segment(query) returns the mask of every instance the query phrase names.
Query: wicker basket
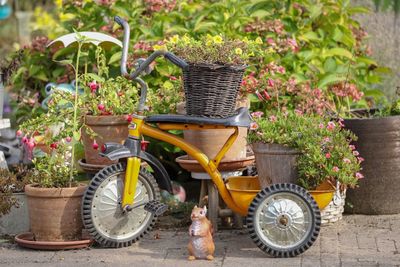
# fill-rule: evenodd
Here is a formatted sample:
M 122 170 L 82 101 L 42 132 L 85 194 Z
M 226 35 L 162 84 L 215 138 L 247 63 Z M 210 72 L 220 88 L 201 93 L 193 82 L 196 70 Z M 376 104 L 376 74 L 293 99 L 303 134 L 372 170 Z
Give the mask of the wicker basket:
M 344 210 L 346 194 L 346 189 L 343 193 L 342 191 L 341 193 L 339 189 L 337 189 L 332 200 L 326 208 L 324 208 L 321 212 L 322 225 L 329 225 L 334 223 L 342 219 L 342 217 Z M 339 188 L 339 186 L 336 187 Z
M 186 102 L 187 115 L 210 117 L 215 118 L 221 118 L 229 116 L 234 113 L 237 96 L 242 80 L 243 74 L 246 66 L 228 66 L 209 64 L 189 64 L 189 67 L 183 71 L 183 77 Z

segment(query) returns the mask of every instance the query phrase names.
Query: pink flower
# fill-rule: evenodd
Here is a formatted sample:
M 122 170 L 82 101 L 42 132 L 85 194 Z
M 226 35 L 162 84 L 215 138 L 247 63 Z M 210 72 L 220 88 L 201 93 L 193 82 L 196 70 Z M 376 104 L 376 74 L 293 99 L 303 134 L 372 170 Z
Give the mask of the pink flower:
M 331 154 L 330 153 L 326 153 L 325 156 L 327 159 L 331 158 Z
M 337 172 L 339 172 L 339 168 L 336 166 L 335 165 L 332 169 L 332 171 Z
M 265 100 L 262 96 L 257 90 L 255 93 L 260 101 L 264 101 Z
M 67 143 L 71 142 L 72 138 L 68 136 L 67 138 L 66 136 L 66 142 L 69 142 Z
M 322 123 L 320 123 L 319 126 L 320 130 L 321 129 L 325 128 L 324 124 Z
M 277 71 L 282 74 L 284 74 L 286 70 L 285 69 L 283 66 L 279 66 L 278 68 L 277 66 Z
M 344 157 L 343 162 L 348 164 L 351 163 L 351 160 L 347 158 L 345 158 Z
M 331 141 L 332 140 L 328 137 L 324 137 L 323 140 L 323 142 L 327 143 Z
M 105 108 L 104 104 L 98 104 L 98 106 L 97 106 L 100 111 L 103 111 Z
M 275 40 L 274 39 L 269 37 L 268 39 L 267 37 L 267 43 L 272 46 L 276 45 Z
M 359 152 L 355 150 L 353 152 L 354 157 L 355 156 L 359 156 Z
M 295 109 L 294 111 L 296 115 L 301 116 L 303 115 L 303 112 L 301 110 Z
M 338 121 L 339 126 L 343 128 L 344 126 L 345 128 L 344 122 L 343 124 L 344 120 L 340 118 Z
M 22 131 L 21 130 L 17 130 L 16 132 L 16 136 L 20 137 L 22 135 Z
M 176 77 L 171 75 L 169 78 L 170 78 L 170 80 L 174 81 L 178 79 Z
M 365 178 L 364 177 L 361 173 L 357 172 L 356 174 L 356 178 L 359 179 Z
M 251 112 L 251 116 L 254 118 L 260 118 L 265 114 L 261 111 L 257 111 L 252 113 Z
M 250 126 L 250 130 L 252 130 L 253 131 L 258 129 L 259 127 L 257 123 L 255 122 L 251 122 Z
M 89 86 L 92 93 L 96 92 L 96 91 L 98 88 L 99 87 L 96 81 L 93 81 L 89 83 Z
M 271 98 L 267 91 L 265 90 L 264 89 L 263 93 L 265 100 L 270 100 Z
M 272 122 L 276 122 L 277 121 L 277 117 L 275 115 L 271 115 L 269 118 L 270 121 Z
M 130 115 L 125 115 L 126 122 L 127 120 L 128 122 L 129 124 L 132 120 L 132 116 Z
M 29 139 L 28 140 L 27 136 L 25 136 L 21 139 L 22 143 L 26 143 L 24 144 L 28 143 Z
M 93 149 L 96 150 L 100 147 L 99 146 L 95 140 L 94 139 L 92 146 Z
M 330 121 L 329 123 L 328 121 L 328 124 L 326 128 L 329 130 L 333 130 L 335 127 L 336 126 L 334 122 Z
M 291 48 L 294 53 L 295 51 L 295 53 L 299 51 L 299 48 L 297 43 L 295 39 L 289 38 L 287 40 L 287 45 Z
M 357 157 L 357 158 L 360 163 L 364 161 L 365 159 L 362 157 Z
M 353 145 L 349 145 L 349 147 L 351 150 L 355 150 L 357 148 Z
M 266 82 L 268 82 L 268 86 L 271 87 L 273 87 L 275 83 L 275 81 L 273 79 L 269 78 L 268 77 L 268 81 Z

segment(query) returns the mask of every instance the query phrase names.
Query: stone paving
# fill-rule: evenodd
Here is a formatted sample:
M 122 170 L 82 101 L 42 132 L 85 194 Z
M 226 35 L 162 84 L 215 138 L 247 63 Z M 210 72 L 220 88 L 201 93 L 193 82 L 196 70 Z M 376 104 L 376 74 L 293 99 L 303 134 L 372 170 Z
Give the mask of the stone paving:
M 197 260 L 192 262 L 187 261 L 187 254 L 186 247 L 188 240 L 187 229 L 165 230 L 161 229 L 155 230 L 140 242 L 128 248 L 116 249 L 104 249 L 95 247 L 83 250 L 63 251 L 37 251 L 20 248 L 14 244 L 5 242 L 0 243 L 0 266 L 131 266 L 135 267 L 142 266 L 171 266 L 175 267 L 184 266 L 227 266 L 231 267 L 258 266 L 302 266 L 306 267 L 325 266 L 400 266 L 400 215 L 376 216 L 369 216 L 353 215 L 344 217 L 343 221 L 331 226 L 326 226 L 322 228 L 320 235 L 313 247 L 299 257 L 284 259 L 270 258 L 258 249 L 250 239 L 245 230 L 222 230 L 215 235 L 216 253 L 214 261 Z

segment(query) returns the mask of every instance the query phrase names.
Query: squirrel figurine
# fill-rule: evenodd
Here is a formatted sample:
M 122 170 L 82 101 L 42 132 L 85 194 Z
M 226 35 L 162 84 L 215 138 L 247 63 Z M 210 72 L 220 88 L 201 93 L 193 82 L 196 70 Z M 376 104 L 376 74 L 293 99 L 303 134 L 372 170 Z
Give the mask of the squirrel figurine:
M 214 256 L 215 247 L 212 235 L 213 235 L 213 228 L 211 223 L 206 217 L 207 209 L 205 205 L 202 209 L 196 206 L 192 209 L 191 217 L 192 223 L 189 229 L 190 240 L 188 245 L 188 249 L 189 255 L 188 260 L 202 259 L 213 260 Z

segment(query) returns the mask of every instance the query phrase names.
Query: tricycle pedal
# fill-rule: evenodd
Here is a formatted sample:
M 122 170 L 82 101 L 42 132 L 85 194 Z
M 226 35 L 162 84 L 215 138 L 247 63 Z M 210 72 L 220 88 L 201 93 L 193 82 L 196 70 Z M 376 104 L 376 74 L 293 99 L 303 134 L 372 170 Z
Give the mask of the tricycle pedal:
M 149 201 L 146 205 L 145 203 L 144 209 L 149 212 L 153 213 L 154 215 L 159 216 L 163 214 L 168 209 L 168 205 L 167 205 L 156 200 L 151 200 L 153 201 Z

